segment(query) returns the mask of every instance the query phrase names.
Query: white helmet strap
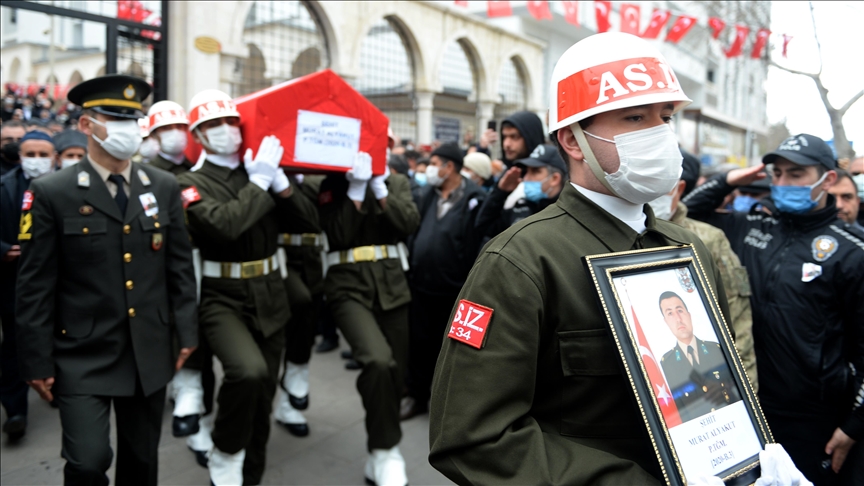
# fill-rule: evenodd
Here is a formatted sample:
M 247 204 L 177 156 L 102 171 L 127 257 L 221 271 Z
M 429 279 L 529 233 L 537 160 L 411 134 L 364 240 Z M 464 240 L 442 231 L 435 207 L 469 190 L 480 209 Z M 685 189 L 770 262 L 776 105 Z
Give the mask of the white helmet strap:
M 584 160 L 587 164 L 598 181 L 613 195 L 620 198 L 620 196 L 612 187 L 606 179 L 606 174 L 601 167 L 595 156 L 581 127 L 578 122 L 571 124 L 570 128 L 584 156 Z

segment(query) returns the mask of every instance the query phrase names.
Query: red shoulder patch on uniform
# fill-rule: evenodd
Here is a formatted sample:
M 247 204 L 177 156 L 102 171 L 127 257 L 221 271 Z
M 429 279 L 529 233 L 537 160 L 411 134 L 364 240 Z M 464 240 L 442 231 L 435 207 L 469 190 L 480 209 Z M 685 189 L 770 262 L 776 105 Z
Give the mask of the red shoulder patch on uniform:
M 196 186 L 191 186 L 181 191 L 181 197 L 183 204 L 184 209 L 188 208 L 192 204 L 201 200 L 201 197 L 197 190 Z
M 23 195 L 22 207 L 22 211 L 27 211 L 31 210 L 35 197 L 33 192 L 29 190 L 26 190 Z
M 332 191 L 331 192 L 330 190 L 319 193 L 318 198 L 319 205 L 324 205 L 332 202 L 333 198 Z
M 482 348 L 491 318 L 493 313 L 493 309 L 465 300 L 460 300 L 447 337 L 462 342 L 478 349 Z

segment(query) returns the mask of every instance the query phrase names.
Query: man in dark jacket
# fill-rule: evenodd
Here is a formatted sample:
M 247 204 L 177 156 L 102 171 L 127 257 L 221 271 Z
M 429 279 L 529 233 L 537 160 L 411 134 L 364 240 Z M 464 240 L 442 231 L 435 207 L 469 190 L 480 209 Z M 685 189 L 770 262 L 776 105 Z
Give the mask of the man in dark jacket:
M 429 185 L 423 188 L 419 196 L 420 227 L 414 238 L 411 256 L 413 300 L 409 362 L 409 397 L 405 399 L 400 414 L 403 420 L 427 411 L 431 384 L 435 364 L 446 327 L 449 313 L 479 250 L 479 234 L 475 231 L 474 223 L 485 194 L 482 188 L 460 174 L 463 164 L 462 152 L 455 143 L 441 145 L 432 153 L 426 173 Z
M 786 449 L 800 471 L 816 484 L 833 484 L 835 472 L 843 476 L 860 473 L 862 447 L 854 443 L 864 438 L 864 407 L 860 406 L 864 388 L 864 276 L 864 237 L 838 219 L 834 197 L 828 193 L 837 179 L 836 164 L 829 146 L 815 136 L 803 134 L 788 138 L 777 150 L 764 156 L 763 162 L 772 165 L 771 197 L 760 200 L 764 210 L 755 205 L 746 213 L 721 213 L 713 211 L 732 190 L 765 176 L 760 165 L 715 176 L 683 199 L 692 217 L 722 228 L 749 273 L 752 290 L 753 333 L 760 387 L 759 398 L 775 439 Z M 848 484 L 861 484 L 859 479 L 844 478 Z
M 517 160 L 498 182 L 481 207 L 476 220 L 476 229 L 484 239 L 492 238 L 519 221 L 540 211 L 556 201 L 567 179 L 567 169 L 563 160 L 554 145 L 544 144 L 536 147 L 529 157 Z M 519 199 L 513 207 L 504 210 L 506 200 L 521 182 L 526 189 L 525 196 Z
M 502 157 L 505 164 L 509 167 L 513 165 L 516 160 L 528 157 L 538 145 L 542 144 L 545 139 L 542 122 L 535 113 L 528 111 L 518 111 L 501 122 L 501 137 Z

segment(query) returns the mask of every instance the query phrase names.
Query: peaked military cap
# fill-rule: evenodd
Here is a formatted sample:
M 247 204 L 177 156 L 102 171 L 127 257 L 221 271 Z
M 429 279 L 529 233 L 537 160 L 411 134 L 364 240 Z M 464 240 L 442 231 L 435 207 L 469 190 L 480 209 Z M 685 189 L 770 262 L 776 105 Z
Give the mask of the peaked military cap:
M 142 102 L 151 92 L 151 88 L 145 80 L 131 76 L 119 74 L 112 74 L 95 78 L 82 82 L 70 90 L 67 96 L 69 101 L 78 105 L 85 109 L 91 109 L 99 113 L 122 118 L 137 119 L 145 116 L 142 109 Z

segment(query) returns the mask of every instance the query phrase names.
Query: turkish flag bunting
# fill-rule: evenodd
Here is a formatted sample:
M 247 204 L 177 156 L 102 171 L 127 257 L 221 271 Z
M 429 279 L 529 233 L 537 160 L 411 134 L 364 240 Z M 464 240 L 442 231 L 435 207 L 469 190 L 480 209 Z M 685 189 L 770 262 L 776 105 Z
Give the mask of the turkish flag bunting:
M 782 54 L 784 58 L 787 57 L 787 50 L 789 42 L 792 40 L 793 36 L 785 34 L 783 34 L 783 41 Z
M 709 26 L 712 30 L 712 38 L 717 39 L 727 24 L 722 20 L 716 17 L 711 17 L 708 22 Z
M 762 53 L 772 31 L 764 28 L 760 28 L 757 32 L 755 41 L 752 50 L 751 54 L 751 58 L 758 59 L 762 57 Z
M 735 39 L 729 49 L 725 50 L 725 54 L 727 58 L 735 57 L 741 55 L 743 51 L 744 44 L 749 33 L 749 27 L 742 25 L 735 25 L 736 33 Z
M 670 11 L 665 11 L 655 8 L 652 13 L 651 19 L 649 24 L 641 35 L 641 37 L 646 38 L 656 39 L 662 29 L 668 21 L 671 15 Z
M 563 6 L 565 11 L 565 20 L 572 25 L 579 26 L 579 17 L 578 13 L 579 1 L 562 1 Z
M 678 43 L 696 23 L 696 17 L 691 16 L 681 15 L 676 21 L 668 32 L 665 40 L 672 43 Z
M 540 20 L 549 19 L 550 21 L 553 17 L 551 13 L 549 8 L 548 1 L 528 1 L 526 4 L 527 9 L 529 12 L 535 19 Z
M 498 17 L 503 17 L 512 15 L 512 10 L 509 1 L 487 1 L 487 15 L 489 18 Z
M 628 4 L 620 4 L 621 29 L 620 27 L 621 32 L 636 35 L 640 35 L 640 8 L 638 5 Z
M 463 7 L 467 7 L 468 5 L 468 1 L 466 0 L 455 0 L 454 3 L 456 6 Z
M 673 398 L 670 388 L 655 359 L 633 308 L 631 304 L 631 310 L 636 330 L 638 345 L 643 363 L 655 396 L 660 406 L 667 428 L 672 428 L 682 423 L 679 412 Z
M 611 12 L 611 1 L 603 1 L 595 0 L 594 4 L 597 26 L 597 32 L 600 33 L 607 32 L 611 27 L 609 19 L 609 16 Z

